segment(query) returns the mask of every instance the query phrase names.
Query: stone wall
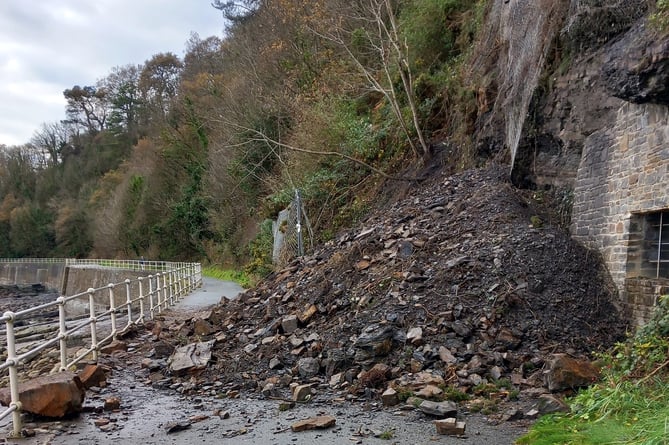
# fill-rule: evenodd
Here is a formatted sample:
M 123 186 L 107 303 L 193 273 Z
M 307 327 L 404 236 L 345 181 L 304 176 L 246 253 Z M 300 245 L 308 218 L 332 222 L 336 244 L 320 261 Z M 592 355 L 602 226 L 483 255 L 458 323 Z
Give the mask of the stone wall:
M 630 234 L 639 231 L 633 227 L 638 215 L 669 208 L 669 107 L 657 104 L 638 104 L 623 102 L 611 127 L 593 133 L 586 140 L 574 190 L 574 204 L 572 214 L 572 231 L 574 238 L 601 252 L 613 279 L 621 293 L 622 301 L 634 311 L 636 319 L 647 319 L 647 314 L 642 314 L 637 303 L 644 300 L 630 295 L 625 285 L 626 278 L 639 274 L 638 253 L 634 248 L 636 241 Z M 642 286 L 631 286 L 632 291 L 646 289 Z
M 625 280 L 625 286 L 626 304 L 631 313 L 634 324 L 640 325 L 646 322 L 651 318 L 654 306 L 657 304 L 657 298 L 661 295 L 666 295 L 669 291 L 669 280 L 654 279 L 637 277 L 632 277 Z

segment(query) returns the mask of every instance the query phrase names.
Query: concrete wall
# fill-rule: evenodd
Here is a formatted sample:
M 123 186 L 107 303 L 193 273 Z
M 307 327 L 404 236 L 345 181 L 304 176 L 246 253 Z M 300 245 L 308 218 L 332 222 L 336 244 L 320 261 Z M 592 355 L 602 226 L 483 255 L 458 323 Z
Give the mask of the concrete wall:
M 0 284 L 42 284 L 51 290 L 60 291 L 62 287 L 62 282 L 64 267 L 64 263 L 50 263 L 28 262 L 24 263 L 18 262 L 13 262 L 9 263 L 0 263 Z
M 61 295 L 72 296 L 80 293 L 84 293 L 91 288 L 96 289 L 103 288 L 113 283 L 122 283 L 127 279 L 133 281 L 130 285 L 130 295 L 139 296 L 139 284 L 135 280 L 139 277 L 148 277 L 151 273 L 147 271 L 136 271 L 116 269 L 99 266 L 69 266 L 65 269 L 64 284 Z M 89 307 L 89 297 L 87 293 L 67 304 L 67 311 L 69 315 L 88 313 Z M 108 288 L 94 293 L 94 299 L 96 306 L 96 311 L 105 310 L 109 307 L 110 293 Z M 116 308 L 126 302 L 128 293 L 125 284 L 118 284 L 112 289 Z M 146 296 L 149 291 L 148 280 L 143 286 L 143 292 Z
M 150 275 L 149 271 L 136 271 L 110 268 L 101 266 L 71 266 L 65 267 L 65 263 L 27 263 L 14 262 L 10 263 L 0 263 L 0 284 L 40 284 L 65 296 L 71 296 L 85 292 L 91 288 L 95 289 L 105 287 L 112 283 L 123 283 L 126 279 L 133 280 Z M 68 315 L 75 315 L 88 313 L 89 298 L 87 294 L 67 304 Z M 95 294 L 96 310 L 108 309 L 109 301 L 109 290 L 105 289 Z M 114 286 L 114 300 L 117 307 L 126 302 L 127 290 L 125 284 Z M 133 282 L 130 288 L 131 295 L 138 295 L 138 282 Z M 149 290 L 149 285 L 147 280 L 142 291 L 146 294 Z
M 644 310 L 639 302 L 655 300 L 634 293 L 663 288 L 657 284 L 651 286 L 637 285 L 626 287 L 626 279 L 639 276 L 637 241 L 633 235 L 637 232 L 635 224 L 641 214 L 656 211 L 669 209 L 669 108 L 663 105 L 647 104 L 638 105 L 626 102 L 619 109 L 614 122 L 607 128 L 591 134 L 586 140 L 574 190 L 574 202 L 572 216 L 572 231 L 574 238 L 601 252 L 612 277 L 620 292 L 623 303 L 633 312 L 633 317 L 639 322 L 647 320 L 649 311 Z

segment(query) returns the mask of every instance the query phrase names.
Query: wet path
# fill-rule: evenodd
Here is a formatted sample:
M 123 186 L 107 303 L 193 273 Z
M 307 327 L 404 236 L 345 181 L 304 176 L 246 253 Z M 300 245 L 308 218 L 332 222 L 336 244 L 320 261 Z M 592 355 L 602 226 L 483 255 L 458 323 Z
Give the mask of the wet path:
M 183 395 L 173 388 L 157 388 L 147 377 L 146 370 L 140 367 L 141 358 L 132 355 L 142 342 L 150 340 L 150 332 L 129 342 L 129 352 L 102 358 L 101 363 L 110 367 L 107 388 L 88 390 L 85 403 L 88 410 L 74 419 L 51 421 L 26 418 L 26 427 L 36 433 L 33 437 L 16 440 L 9 439 L 3 443 L 19 445 L 87 445 L 135 444 L 158 445 L 189 444 L 321 445 L 328 444 L 396 444 L 408 445 L 434 443 L 473 445 L 509 445 L 524 432 L 523 428 L 513 424 L 490 425 L 483 416 L 467 416 L 467 438 L 437 436 L 431 420 L 415 410 L 404 411 L 383 409 L 375 402 L 345 402 L 328 391 L 327 385 L 316 391 L 313 400 L 286 411 L 279 410 L 279 401 L 260 399 L 253 393 L 251 397 L 229 398 L 220 395 L 216 382 L 201 389 L 199 395 Z M 180 315 L 204 309 L 219 302 L 223 298 L 232 298 L 244 289 L 235 284 L 205 278 L 203 287 L 187 297 L 164 313 L 168 317 L 176 312 Z M 290 425 L 299 420 L 323 414 L 334 416 L 337 421 L 335 427 L 325 430 L 291 432 Z M 120 409 L 103 412 L 102 407 L 108 398 L 119 398 Z M 168 433 L 167 426 L 171 423 L 183 423 L 188 425 L 185 430 Z M 6 437 L 11 430 L 11 425 L 6 418 L 0 425 L 0 437 Z M 390 440 L 383 440 L 374 436 L 382 433 L 390 434 Z
M 187 296 L 176 304 L 172 310 L 195 310 L 219 303 L 223 297 L 228 298 L 233 298 L 245 290 L 241 286 L 236 283 L 228 281 L 223 281 L 207 277 L 203 277 L 203 286 Z

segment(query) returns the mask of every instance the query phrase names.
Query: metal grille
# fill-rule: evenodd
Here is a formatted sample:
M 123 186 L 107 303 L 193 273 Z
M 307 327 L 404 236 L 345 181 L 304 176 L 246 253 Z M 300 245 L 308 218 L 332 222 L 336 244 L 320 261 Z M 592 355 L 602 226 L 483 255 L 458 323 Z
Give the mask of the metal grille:
M 645 239 L 647 260 L 652 265 L 651 269 L 655 272 L 655 278 L 669 278 L 669 211 L 664 211 L 647 215 L 647 220 L 646 241 Z

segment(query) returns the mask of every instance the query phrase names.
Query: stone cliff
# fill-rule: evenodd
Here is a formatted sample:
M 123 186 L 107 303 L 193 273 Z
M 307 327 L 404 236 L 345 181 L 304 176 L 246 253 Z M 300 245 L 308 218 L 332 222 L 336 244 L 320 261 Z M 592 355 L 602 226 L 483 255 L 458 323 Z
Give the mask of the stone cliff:
M 572 235 L 578 240 L 601 253 L 624 303 L 639 323 L 647 319 L 656 297 L 668 289 L 663 280 L 669 278 L 664 262 L 669 259 L 661 240 L 664 227 L 666 241 L 669 231 L 662 223 L 651 223 L 669 209 L 669 188 L 664 184 L 669 175 L 669 39 L 666 32 L 651 23 L 650 16 L 654 2 L 631 0 L 604 2 L 589 0 L 572 0 L 543 5 L 533 2 L 499 0 L 493 8 L 491 31 L 493 40 L 502 47 L 502 57 L 488 65 L 499 78 L 491 87 L 499 86 L 494 109 L 480 121 L 481 141 L 497 146 L 497 151 L 511 153 L 512 179 L 517 185 L 549 193 L 560 203 L 570 209 Z M 522 23 L 544 24 L 536 35 L 529 34 Z M 638 278 L 656 280 L 639 284 Z M 538 61 L 540 70 L 531 67 Z M 502 13 L 504 24 L 498 24 Z

